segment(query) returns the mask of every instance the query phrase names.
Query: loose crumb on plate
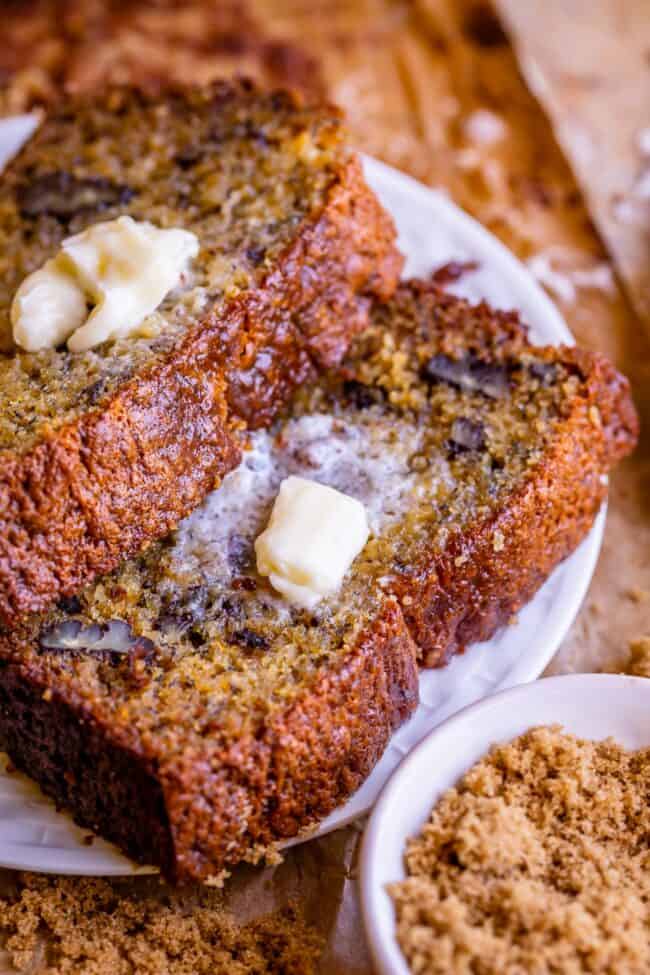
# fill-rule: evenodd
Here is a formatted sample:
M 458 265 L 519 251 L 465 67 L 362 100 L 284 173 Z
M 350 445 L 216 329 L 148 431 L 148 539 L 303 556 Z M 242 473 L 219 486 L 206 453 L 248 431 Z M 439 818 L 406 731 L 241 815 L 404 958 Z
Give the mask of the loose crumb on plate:
M 419 975 L 525 975 L 595 973 L 613 975 L 640 975 L 650 970 L 650 749 L 631 754 L 611 740 L 598 743 L 580 740 L 551 727 L 534 729 L 506 745 L 496 747 L 438 802 L 421 834 L 408 842 L 406 853 L 407 879 L 390 887 L 397 911 L 397 938 L 413 972 Z
M 0 940 L 17 972 L 38 975 L 178 975 L 313 975 L 323 947 L 320 935 L 306 925 L 294 907 L 239 925 L 224 907 L 220 892 L 203 888 L 178 892 L 151 878 L 143 883 L 22 875 L 14 895 L 0 901 Z

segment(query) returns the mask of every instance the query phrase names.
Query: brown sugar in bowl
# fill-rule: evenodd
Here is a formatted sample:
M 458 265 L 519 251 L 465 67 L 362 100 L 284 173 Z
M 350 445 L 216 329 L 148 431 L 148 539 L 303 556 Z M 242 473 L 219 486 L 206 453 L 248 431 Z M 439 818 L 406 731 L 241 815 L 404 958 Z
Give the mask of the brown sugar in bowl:
M 430 734 L 399 767 L 376 805 L 364 838 L 361 862 L 361 890 L 365 927 L 377 971 L 383 975 L 476 971 L 482 974 L 534 971 L 639 973 L 646 970 L 650 951 L 650 919 L 644 887 L 649 862 L 647 796 L 650 785 L 650 683 L 644 679 L 617 675 L 572 675 L 545 679 L 497 694 L 461 712 Z M 399 944 L 409 953 L 410 968 Z

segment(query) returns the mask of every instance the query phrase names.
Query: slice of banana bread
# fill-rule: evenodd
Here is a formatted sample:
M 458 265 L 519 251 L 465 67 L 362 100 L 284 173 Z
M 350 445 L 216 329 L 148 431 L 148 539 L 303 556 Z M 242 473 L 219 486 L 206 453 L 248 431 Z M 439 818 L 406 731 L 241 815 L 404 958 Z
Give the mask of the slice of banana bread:
M 392 302 L 376 308 L 372 325 L 359 340 L 342 368 L 296 396 L 290 414 L 269 431 L 253 433 L 241 464 L 174 533 L 47 615 L 0 639 L 0 739 L 14 760 L 84 824 L 114 840 L 136 859 L 158 863 L 169 877 L 202 879 L 325 815 L 359 785 L 384 749 L 392 730 L 414 707 L 417 695 L 416 657 L 437 666 L 470 641 L 486 638 L 532 595 L 559 560 L 569 554 L 588 530 L 606 491 L 604 473 L 635 443 L 636 421 L 626 382 L 605 360 L 576 349 L 533 348 L 515 316 L 468 305 L 425 283 L 403 284 Z M 338 591 L 309 612 L 291 607 L 256 572 L 253 542 L 265 526 L 281 480 L 290 474 L 318 480 L 364 502 L 372 534 Z
M 331 107 L 304 107 L 287 92 L 260 93 L 245 81 L 149 97 L 132 90 L 111 90 L 102 97 L 67 100 L 50 115 L 4 174 L 0 194 L 0 332 L 7 350 L 0 358 L 0 617 L 7 622 L 28 611 L 39 611 L 175 526 L 237 461 L 237 449 L 227 433 L 228 425 L 266 425 L 293 387 L 312 375 L 316 366 L 336 364 L 352 336 L 366 323 L 369 295 L 389 296 L 396 284 L 402 261 L 394 247 L 394 226 L 364 183 L 358 159 L 347 149 L 339 113 Z M 11 347 L 10 304 L 22 280 L 56 254 L 64 238 L 123 214 L 165 228 L 180 227 L 197 235 L 201 250 L 182 281 L 143 322 L 136 336 L 113 339 L 83 353 L 62 348 L 26 353 Z

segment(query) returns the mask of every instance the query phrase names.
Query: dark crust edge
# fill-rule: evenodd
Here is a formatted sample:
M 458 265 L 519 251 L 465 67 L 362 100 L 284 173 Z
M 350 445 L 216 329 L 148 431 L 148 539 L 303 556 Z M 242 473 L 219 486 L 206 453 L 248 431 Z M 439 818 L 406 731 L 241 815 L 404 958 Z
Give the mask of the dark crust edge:
M 29 774 L 58 805 L 71 810 L 77 822 L 114 842 L 139 862 L 157 864 L 167 878 L 175 882 L 204 881 L 257 850 L 261 852 L 319 821 L 359 787 L 381 755 L 395 729 L 414 711 L 419 697 L 416 650 L 396 601 L 387 597 L 375 617 L 331 669 L 320 671 L 313 684 L 288 706 L 275 713 L 258 736 L 249 735 L 224 747 L 207 739 L 200 750 L 192 748 L 166 762 L 151 754 L 123 728 L 110 727 L 73 695 L 67 699 L 62 689 L 48 688 L 37 660 L 27 664 L 0 660 L 0 738 L 17 768 Z
M 53 798 L 59 808 L 72 808 L 78 824 L 113 840 L 131 857 L 148 863 L 157 862 L 167 872 L 173 867 L 173 852 L 163 793 L 153 765 L 120 743 L 116 743 L 90 713 L 82 708 L 75 709 L 55 693 L 49 694 L 42 682 L 26 669 L 6 661 L 0 661 L 0 739 L 16 767 L 36 780 L 45 794 Z
M 104 404 L 56 430 L 24 454 L 0 451 L 0 621 L 9 626 L 26 614 L 44 610 L 60 596 L 69 595 L 170 530 L 239 462 L 239 448 L 228 427 L 267 424 L 295 387 L 314 374 L 315 368 L 334 365 L 341 359 L 352 336 L 366 325 L 371 294 L 386 299 L 395 288 L 403 260 L 394 247 L 395 226 L 364 182 L 360 163 L 354 156 L 343 163 L 322 209 L 307 220 L 260 286 L 233 299 L 218 317 L 209 316 L 195 327 L 168 357 L 123 384 Z

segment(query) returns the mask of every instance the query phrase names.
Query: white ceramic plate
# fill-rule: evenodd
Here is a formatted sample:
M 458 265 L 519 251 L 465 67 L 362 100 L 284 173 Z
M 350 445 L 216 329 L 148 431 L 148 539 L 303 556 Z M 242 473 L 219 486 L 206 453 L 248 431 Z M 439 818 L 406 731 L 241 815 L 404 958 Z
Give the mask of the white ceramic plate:
M 518 623 L 488 642 L 455 659 L 447 669 L 423 673 L 420 684 L 421 703 L 412 719 L 395 735 L 376 769 L 358 792 L 321 824 L 316 835 L 332 830 L 367 812 L 395 767 L 423 736 L 450 714 L 497 689 L 534 679 L 543 671 L 575 617 L 591 577 L 601 542 L 605 514 L 601 512 L 590 535 L 569 560 L 559 567 L 528 607 L 520 615 Z M 519 261 L 489 233 L 441 194 L 374 160 L 365 159 L 367 178 L 397 222 L 402 250 L 407 258 L 405 275 L 424 274 L 451 260 L 477 260 L 481 268 L 460 281 L 454 290 L 474 300 L 486 297 L 497 307 L 519 309 L 531 328 L 533 340 L 542 343 L 572 342 L 571 336 L 556 308 Z M 75 826 L 67 815 L 56 813 L 53 807 L 27 779 L 15 774 L 7 775 L 0 764 L 0 865 L 32 870 L 103 875 L 130 873 L 137 869 L 110 845 L 96 838 L 91 845 L 83 845 L 88 833 Z M 0 124 L 0 162 L 10 154 L 10 149 L 27 136 L 33 123 L 25 117 Z
M 611 737 L 630 750 L 650 746 L 650 681 L 644 678 L 590 674 L 553 677 L 507 690 L 477 703 L 451 718 L 429 735 L 405 760 L 387 785 L 375 807 L 364 836 L 360 864 L 360 882 L 363 915 L 370 948 L 378 975 L 409 975 L 409 969 L 395 939 L 395 915 L 386 885 L 405 878 L 403 855 L 406 839 L 419 833 L 439 797 L 448 789 L 495 744 L 508 741 L 538 725 L 561 724 L 566 731 L 587 739 L 598 740 Z

